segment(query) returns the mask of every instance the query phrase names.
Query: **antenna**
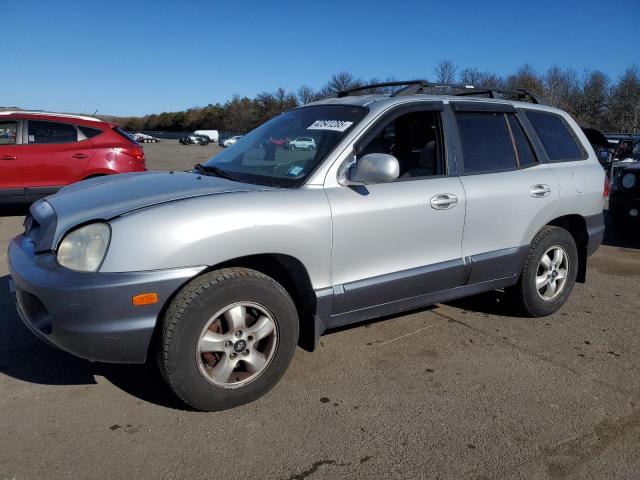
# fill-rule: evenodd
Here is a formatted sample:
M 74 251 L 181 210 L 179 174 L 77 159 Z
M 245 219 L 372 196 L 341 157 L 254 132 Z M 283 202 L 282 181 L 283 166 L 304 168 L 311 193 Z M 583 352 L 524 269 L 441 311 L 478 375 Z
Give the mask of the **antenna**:
M 96 109 L 93 115 L 91 116 L 95 117 L 99 109 L 99 107 L 97 108 Z

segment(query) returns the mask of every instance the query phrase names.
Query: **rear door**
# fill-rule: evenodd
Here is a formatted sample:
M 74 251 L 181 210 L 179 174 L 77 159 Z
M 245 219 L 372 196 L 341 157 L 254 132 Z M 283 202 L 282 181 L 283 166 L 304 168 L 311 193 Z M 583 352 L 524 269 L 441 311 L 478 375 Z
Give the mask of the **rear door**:
M 548 164 L 541 163 L 531 140 L 523 127 L 517 112 L 509 103 L 504 105 L 473 102 L 455 102 L 452 106 L 459 135 L 461 155 L 459 159 L 460 176 L 467 199 L 467 207 L 461 253 L 473 264 L 468 284 L 509 277 L 518 273 L 521 261 L 534 234 L 550 220 L 559 202 L 559 187 L 555 176 Z
M 26 132 L 23 136 L 24 143 L 22 152 L 24 181 L 29 193 L 36 195 L 53 193 L 57 188 L 82 179 L 82 175 L 88 162 L 94 153 L 93 145 L 73 124 L 60 122 L 36 120 L 30 119 L 27 123 Z
M 17 120 L 0 120 L 0 203 L 3 197 L 10 197 L 24 194 L 22 168 L 20 137 L 20 122 Z

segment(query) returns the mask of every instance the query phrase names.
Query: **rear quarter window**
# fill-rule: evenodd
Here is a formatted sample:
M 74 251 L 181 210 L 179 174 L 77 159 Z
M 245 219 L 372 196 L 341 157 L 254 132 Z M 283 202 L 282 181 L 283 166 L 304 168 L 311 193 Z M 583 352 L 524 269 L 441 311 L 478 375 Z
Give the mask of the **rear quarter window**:
M 102 130 L 85 126 L 78 125 L 78 129 L 88 138 L 92 138 L 102 133 L 103 133 Z
M 577 139 L 570 129 L 565 120 L 559 115 L 552 113 L 528 110 L 525 114 L 538 136 L 551 162 L 574 161 L 583 160 L 587 158 L 586 151 L 580 147 Z

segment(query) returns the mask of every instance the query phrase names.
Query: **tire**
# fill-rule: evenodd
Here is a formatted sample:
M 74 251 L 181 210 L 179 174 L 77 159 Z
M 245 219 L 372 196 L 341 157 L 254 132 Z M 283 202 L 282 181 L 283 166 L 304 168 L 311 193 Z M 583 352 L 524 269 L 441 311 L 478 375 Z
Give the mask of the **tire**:
M 271 278 L 259 272 L 243 268 L 226 268 L 204 274 L 184 286 L 171 302 L 164 316 L 158 342 L 158 362 L 162 375 L 169 386 L 180 399 L 193 408 L 204 411 L 223 410 L 254 401 L 268 392 L 284 374 L 293 356 L 298 340 L 299 326 L 296 308 L 291 298 L 282 286 Z M 230 327 L 233 321 L 242 334 Z M 273 327 L 270 335 L 265 335 L 269 327 Z M 212 340 L 208 344 L 204 337 Z
M 525 314 L 532 317 L 541 317 L 553 314 L 562 307 L 570 295 L 575 284 L 578 268 L 578 254 L 575 241 L 570 233 L 564 229 L 552 226 L 546 226 L 538 234 L 531 243 L 518 283 L 507 291 L 516 307 Z M 562 251 L 563 260 L 558 262 L 555 269 L 553 267 L 558 249 Z M 536 288 L 537 279 L 541 281 L 541 289 Z

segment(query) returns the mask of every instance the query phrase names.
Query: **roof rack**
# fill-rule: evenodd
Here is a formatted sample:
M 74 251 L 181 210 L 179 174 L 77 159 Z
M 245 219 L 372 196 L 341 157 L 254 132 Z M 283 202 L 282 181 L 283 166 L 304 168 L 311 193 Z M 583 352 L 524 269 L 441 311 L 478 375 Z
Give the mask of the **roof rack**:
M 404 86 L 427 83 L 423 80 L 414 80 L 410 81 L 401 81 L 387 82 L 371 84 L 360 86 L 337 92 L 337 98 L 342 98 L 348 96 L 353 93 L 367 90 L 371 89 L 389 87 Z
M 484 88 L 482 89 L 478 88 L 473 91 L 456 93 L 459 96 L 486 96 L 487 98 L 502 99 L 521 101 L 537 104 L 542 103 L 540 97 L 532 93 L 525 89 L 520 88 L 511 90 L 507 89 Z
M 404 87 L 391 94 L 391 97 L 406 95 L 427 93 L 434 94 L 439 94 L 438 90 L 447 90 L 446 93 L 455 96 L 485 96 L 489 98 L 522 101 L 537 104 L 541 103 L 539 97 L 524 89 L 517 89 L 513 90 L 482 87 L 476 87 L 472 85 L 454 84 L 440 84 L 428 82 L 424 80 L 413 80 L 409 81 L 402 81 L 378 83 L 360 86 L 338 92 L 336 98 L 342 98 L 350 95 L 353 93 L 372 89 L 388 87 Z

